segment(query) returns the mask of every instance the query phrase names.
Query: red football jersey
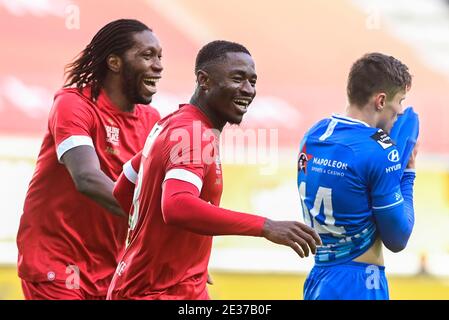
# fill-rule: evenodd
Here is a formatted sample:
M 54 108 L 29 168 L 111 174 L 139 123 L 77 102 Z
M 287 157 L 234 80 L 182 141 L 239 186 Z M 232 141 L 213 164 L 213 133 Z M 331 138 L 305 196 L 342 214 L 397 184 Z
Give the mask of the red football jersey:
M 184 286 L 191 290 L 197 283 L 203 286 L 194 290 L 200 294 L 204 292 L 203 280 L 207 275 L 207 267 L 213 237 L 193 233 L 182 228 L 167 225 L 164 221 L 161 208 L 162 186 L 168 174 L 185 174 L 184 180 L 189 181 L 201 190 L 200 198 L 216 206 L 219 206 L 222 190 L 222 178 L 218 152 L 218 140 L 206 132 L 213 127 L 208 118 L 197 108 L 191 105 L 182 105 L 180 109 L 157 123 L 148 137 L 142 156 L 135 194 L 134 209 L 131 213 L 130 224 L 129 245 L 117 268 L 116 274 L 110 289 L 111 297 L 115 299 L 161 298 L 170 299 L 171 294 L 174 298 L 182 299 L 180 288 Z M 178 160 L 172 161 L 170 157 L 176 157 L 177 144 L 181 145 L 178 151 L 185 152 L 181 157 L 187 161 Z M 211 153 L 207 154 L 215 161 L 204 161 L 203 152 L 212 144 Z M 185 135 L 185 144 L 176 138 Z M 176 290 L 168 290 L 175 286 Z
M 129 207 L 130 182 L 135 181 L 135 170 L 141 156 L 134 194 L 133 204 L 130 215 L 130 223 L 128 245 L 118 266 L 108 292 L 108 299 L 209 299 L 206 287 L 207 269 L 214 234 L 236 234 L 260 236 L 265 218 L 218 208 L 222 191 L 222 177 L 219 153 L 219 132 L 213 129 L 209 120 L 197 107 L 190 105 L 182 105 L 178 111 L 161 120 L 155 125 L 146 142 L 143 151 L 124 167 L 124 172 L 115 186 L 114 194 L 118 199 L 122 199 L 122 206 Z M 177 199 L 171 203 L 171 217 L 167 216 L 168 212 L 167 204 L 173 195 L 183 194 L 186 189 L 194 190 L 189 197 L 181 200 Z
M 83 89 L 83 93 L 71 88 L 58 91 L 49 116 L 48 127 L 41 148 L 34 173 L 26 197 L 17 238 L 19 252 L 18 263 L 19 276 L 24 280 L 36 282 L 43 281 L 63 281 L 76 270 L 79 270 L 80 287 L 93 296 L 105 296 L 106 292 L 124 246 L 127 232 L 127 218 L 114 216 L 90 199 L 77 191 L 68 170 L 60 161 L 63 154 L 72 148 L 82 145 L 93 146 L 98 156 L 102 171 L 115 182 L 121 172 L 123 164 L 143 148 L 146 138 L 153 126 L 160 118 L 159 114 L 153 107 L 136 105 L 133 112 L 121 112 L 109 99 L 102 90 L 95 104 L 88 97 L 88 88 Z
M 140 152 L 130 160 L 123 165 L 123 171 L 117 180 L 113 190 L 113 194 L 123 210 L 128 213 L 129 213 L 132 208 L 132 204 L 135 187 L 137 180 L 141 159 L 141 152 Z

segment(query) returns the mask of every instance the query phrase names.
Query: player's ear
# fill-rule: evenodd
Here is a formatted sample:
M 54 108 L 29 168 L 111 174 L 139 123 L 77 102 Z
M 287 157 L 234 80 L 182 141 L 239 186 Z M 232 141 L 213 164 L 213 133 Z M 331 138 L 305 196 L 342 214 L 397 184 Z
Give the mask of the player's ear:
M 203 70 L 199 70 L 197 73 L 197 83 L 199 88 L 203 91 L 207 92 L 209 88 L 210 81 L 209 74 L 205 71 Z
M 107 65 L 109 70 L 115 73 L 116 73 L 120 72 L 121 68 L 122 62 L 120 57 L 114 54 L 110 54 L 107 58 Z
M 386 102 L 386 94 L 384 93 L 378 93 L 375 97 L 375 106 L 377 111 L 382 111 L 385 106 Z

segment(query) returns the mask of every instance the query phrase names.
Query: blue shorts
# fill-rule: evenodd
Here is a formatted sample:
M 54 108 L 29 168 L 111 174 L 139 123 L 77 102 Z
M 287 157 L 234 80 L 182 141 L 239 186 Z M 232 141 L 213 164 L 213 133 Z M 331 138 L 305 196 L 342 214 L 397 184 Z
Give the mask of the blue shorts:
M 385 267 L 381 266 L 358 262 L 351 261 L 346 263 L 330 266 L 314 266 L 307 278 L 304 284 L 304 299 L 307 300 L 389 300 L 388 284 L 385 274 Z

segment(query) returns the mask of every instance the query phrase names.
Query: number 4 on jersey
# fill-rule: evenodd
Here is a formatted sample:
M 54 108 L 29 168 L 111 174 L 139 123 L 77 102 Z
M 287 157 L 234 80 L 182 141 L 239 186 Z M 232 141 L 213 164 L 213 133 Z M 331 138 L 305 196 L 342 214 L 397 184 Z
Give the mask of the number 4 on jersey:
M 303 210 L 304 219 L 305 223 L 316 230 L 320 234 L 330 233 L 335 236 L 341 236 L 343 237 L 346 231 L 344 227 L 335 225 L 335 219 L 333 215 L 332 198 L 332 188 L 319 187 L 316 194 L 313 207 L 310 211 L 306 205 L 305 201 L 306 195 L 306 184 L 304 181 L 300 183 L 299 190 L 300 195 L 301 203 Z M 316 218 L 320 215 L 321 207 L 324 206 L 324 219 L 320 216 L 319 222 L 324 220 L 324 224 L 318 222 Z

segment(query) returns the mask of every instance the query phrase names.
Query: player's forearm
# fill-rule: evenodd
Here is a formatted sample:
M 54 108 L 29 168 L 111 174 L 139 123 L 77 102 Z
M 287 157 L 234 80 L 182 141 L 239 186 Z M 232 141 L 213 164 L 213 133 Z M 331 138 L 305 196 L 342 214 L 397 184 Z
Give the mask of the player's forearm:
M 170 189 L 170 183 L 165 183 L 162 199 L 162 209 L 164 221 L 168 224 L 178 226 L 203 235 L 238 235 L 261 236 L 264 223 L 266 219 L 259 216 L 223 209 L 212 205 L 192 194 L 187 191 L 176 192 Z
M 414 224 L 415 219 L 414 214 L 413 191 L 414 183 L 416 175 L 414 169 L 406 169 L 403 175 L 401 183 L 401 189 L 402 195 L 404 199 L 404 212 L 406 217 L 407 223 L 406 222 L 407 227 L 407 231 L 410 235 L 412 231 Z
M 114 182 L 102 172 L 84 172 L 77 175 L 73 177 L 77 190 L 81 193 L 85 195 L 115 215 L 122 216 L 126 215 L 114 197 L 112 193 L 114 185 Z
M 374 211 L 376 222 L 382 241 L 388 249 L 394 252 L 399 252 L 405 248 L 411 234 L 414 224 L 413 192 L 413 186 L 415 175 L 413 172 L 405 172 L 401 184 L 401 190 L 404 201 L 399 205 L 392 207 Z
M 134 192 L 135 185 L 131 181 L 127 179 L 123 172 L 122 172 L 114 186 L 113 191 L 114 198 L 115 198 L 124 212 L 129 213 L 132 205 L 133 196 Z

